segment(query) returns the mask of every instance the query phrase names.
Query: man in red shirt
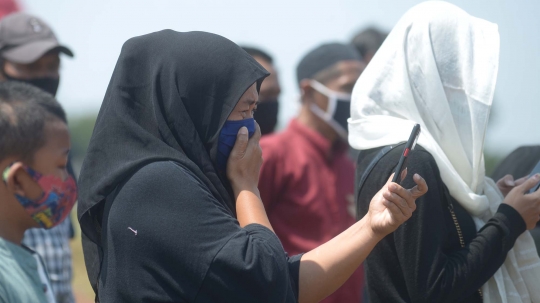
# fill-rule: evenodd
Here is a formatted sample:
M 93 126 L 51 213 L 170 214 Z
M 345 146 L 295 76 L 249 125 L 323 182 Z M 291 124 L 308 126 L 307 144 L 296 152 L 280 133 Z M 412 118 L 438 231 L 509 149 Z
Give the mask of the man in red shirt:
M 333 43 L 322 45 L 311 51 L 302 59 L 297 68 L 297 78 L 301 93 L 302 106 L 299 114 L 283 132 L 263 137 L 260 142 L 264 160 L 259 179 L 259 190 L 269 218 L 272 225 L 287 252 L 291 255 L 309 251 L 334 237 L 355 223 L 354 202 L 354 164 L 348 156 L 347 131 L 347 119 L 350 115 L 350 96 L 355 83 L 365 66 L 356 50 L 351 46 L 343 44 Z M 358 270 L 341 288 L 322 302 L 360 302 L 363 282 L 363 270 Z

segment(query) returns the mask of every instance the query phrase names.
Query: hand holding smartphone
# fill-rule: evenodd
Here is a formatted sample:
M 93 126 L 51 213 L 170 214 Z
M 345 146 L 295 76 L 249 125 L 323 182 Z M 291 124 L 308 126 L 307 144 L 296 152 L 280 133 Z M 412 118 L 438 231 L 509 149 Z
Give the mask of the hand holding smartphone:
M 411 151 L 415 148 L 421 129 L 419 124 L 416 124 L 413 129 L 404 149 L 397 166 L 394 172 L 394 176 L 392 182 L 399 184 L 403 181 L 402 178 L 402 174 L 403 170 L 407 168 L 407 162 Z

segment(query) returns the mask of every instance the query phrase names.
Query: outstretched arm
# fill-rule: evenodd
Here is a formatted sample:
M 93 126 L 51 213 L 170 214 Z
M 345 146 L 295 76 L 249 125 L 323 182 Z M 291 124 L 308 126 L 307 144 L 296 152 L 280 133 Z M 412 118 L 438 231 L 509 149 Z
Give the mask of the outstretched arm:
M 425 180 L 418 175 L 414 175 L 414 181 L 418 185 L 408 191 L 397 184 L 390 181 L 392 176 L 381 190 L 373 197 L 368 214 L 364 218 L 330 241 L 303 255 L 300 263 L 299 286 L 299 302 L 318 302 L 331 294 L 341 286 L 361 264 L 374 247 L 383 237 L 392 232 L 405 221 L 410 218 L 416 207 L 415 200 L 427 192 L 427 186 Z M 238 134 L 235 145 L 228 160 L 227 174 L 232 186 L 236 201 L 237 220 L 242 228 L 251 224 L 260 224 L 272 230 L 257 188 L 260 168 L 262 161 L 262 152 L 259 145 L 260 131 L 257 124 L 256 131 L 253 137 L 248 139 L 247 129 L 241 128 Z
M 299 302 L 318 302 L 334 292 L 346 281 L 365 259 L 377 243 L 388 234 L 392 232 L 410 217 L 415 209 L 415 200 L 427 192 L 427 186 L 424 179 L 415 174 L 414 179 L 417 184 L 413 189 L 406 190 L 397 184 L 390 182 L 392 176 L 387 183 L 375 196 L 372 200 L 368 214 L 355 224 L 328 242 L 305 254 L 301 259 L 299 287 Z

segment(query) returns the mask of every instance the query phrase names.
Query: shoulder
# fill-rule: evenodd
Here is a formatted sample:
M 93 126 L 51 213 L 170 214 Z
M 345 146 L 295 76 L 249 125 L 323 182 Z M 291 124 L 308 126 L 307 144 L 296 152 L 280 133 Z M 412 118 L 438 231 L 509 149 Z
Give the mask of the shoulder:
M 284 131 L 279 133 L 267 135 L 261 138 L 260 142 L 260 146 L 263 154 L 264 162 L 280 162 L 286 157 L 287 153 L 291 151 L 290 144 L 291 140 L 287 140 L 288 136 L 286 131 Z
M 144 187 L 167 187 L 174 185 L 170 190 L 175 190 L 175 188 L 197 185 L 201 185 L 201 183 L 193 173 L 179 164 L 177 164 L 171 161 L 160 161 L 151 163 L 141 168 L 130 177 L 126 184 L 127 185 L 140 184 L 144 184 Z
M 417 146 L 414 151 L 410 154 L 407 164 L 408 174 L 402 185 L 408 187 L 416 185 L 411 177 L 417 173 L 425 179 L 429 187 L 437 186 L 442 183 L 438 166 L 433 156 L 421 146 Z M 396 147 L 389 151 L 373 166 L 370 174 L 366 181 L 368 183 L 374 184 L 379 187 L 386 183 L 387 179 L 394 171 L 398 163 L 403 151 L 403 145 Z M 357 177 L 360 177 L 382 149 L 382 148 L 370 150 L 359 158 Z
M 4 240 L 0 238 L 0 302 L 36 302 L 37 299 L 34 286 L 36 286 L 31 283 L 36 280 L 30 277 L 38 273 L 33 271 L 37 268 L 29 265 L 36 261 L 31 254 L 25 252 L 22 248 L 14 250 L 3 243 Z M 15 257 L 13 254 L 19 254 Z
M 127 201 L 131 204 L 138 203 L 146 205 L 148 201 L 153 201 L 153 206 L 162 205 L 167 205 L 174 201 L 177 203 L 187 203 L 192 199 L 214 201 L 216 200 L 206 185 L 193 173 L 181 165 L 171 161 L 162 161 L 148 164 L 140 169 L 135 173 L 122 185 L 118 188 L 117 195 L 113 196 L 114 201 L 123 200 Z
M 288 145 L 289 140 L 287 140 L 287 133 L 286 131 L 282 131 L 282 132 L 271 134 L 265 136 L 260 139 L 260 145 L 263 150 L 263 152 L 268 151 L 274 152 L 277 151 L 281 150 L 285 147 L 282 145 Z
M 413 166 L 417 169 L 423 170 L 428 169 L 432 169 L 434 168 L 438 170 L 437 164 L 433 156 L 421 146 L 417 146 L 410 155 L 408 161 L 408 166 Z M 374 168 L 378 170 L 391 170 L 395 168 L 402 154 L 404 145 L 400 145 L 391 149 L 390 151 L 386 152 L 384 156 L 379 159 Z M 357 167 L 361 170 L 366 169 L 371 163 L 385 147 L 376 148 L 360 152 L 357 163 Z
M 219 220 L 223 222 L 234 222 L 235 220 L 225 206 L 211 193 L 210 189 L 191 172 L 182 166 L 169 161 L 151 163 L 142 168 L 136 173 L 124 184 L 120 186 L 113 196 L 106 202 L 105 211 L 108 215 L 107 221 L 110 229 L 124 234 L 128 226 L 141 231 L 145 229 L 147 234 L 157 236 L 156 240 L 149 241 L 148 243 L 159 243 L 160 239 L 163 240 L 164 231 L 173 235 L 176 229 L 183 230 L 202 226 L 213 220 Z M 176 239 L 182 238 L 177 234 Z
M 134 177 L 147 176 L 151 175 L 157 177 L 161 176 L 165 173 L 181 176 L 183 176 L 184 172 L 188 172 L 187 170 L 183 169 L 183 167 L 171 161 L 159 161 L 157 162 L 153 162 L 146 165 L 141 168 L 133 175 Z
M 516 149 L 512 154 L 517 154 L 522 155 L 520 154 L 532 155 L 536 155 L 540 154 L 540 145 L 536 146 L 522 146 Z
M 491 176 L 495 180 L 501 179 L 504 175 L 509 174 L 513 175 L 515 178 L 519 178 L 530 173 L 530 172 L 540 160 L 540 146 L 523 146 L 518 148 L 511 153 L 504 159 L 498 164 Z
M 430 169 L 430 170 L 434 169 L 438 171 L 438 166 L 434 157 L 426 150 L 423 147 L 419 146 L 411 153 L 409 160 L 409 164 L 412 166 L 422 169 Z
M 423 171 L 428 170 L 430 171 L 434 169 L 438 171 L 438 167 L 434 157 L 426 150 L 422 146 L 417 146 L 410 154 L 407 165 L 409 169 L 409 173 L 411 168 L 418 171 Z M 380 165 L 395 168 L 403 152 L 403 146 L 399 146 L 394 148 L 386 155 L 381 159 L 379 163 Z

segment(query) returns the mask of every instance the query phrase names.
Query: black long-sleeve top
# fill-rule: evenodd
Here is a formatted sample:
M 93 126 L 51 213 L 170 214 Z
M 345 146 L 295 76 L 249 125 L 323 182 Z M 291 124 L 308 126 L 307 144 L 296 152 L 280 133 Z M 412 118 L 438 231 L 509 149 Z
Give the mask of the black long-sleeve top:
M 524 221 L 517 211 L 507 204 L 501 204 L 496 214 L 477 232 L 472 218 L 466 211 L 449 193 L 440 176 L 438 167 L 433 156 L 419 145 L 411 154 L 408 163 L 408 175 L 401 185 L 409 189 L 415 185 L 412 177 L 416 172 L 425 179 L 429 188 L 428 192 L 416 201 L 417 208 L 412 217 L 394 232 L 383 239 L 374 249 L 365 261 L 365 266 L 369 295 L 372 303 L 385 302 L 482 302 L 478 289 L 495 273 L 505 260 L 507 253 L 513 246 L 517 238 L 526 228 Z M 384 156 L 373 169 L 357 198 L 359 214 L 362 218 L 367 212 L 371 198 L 385 184 L 398 162 L 403 148 L 397 147 Z M 362 151 L 358 159 L 357 181 L 380 149 Z M 461 247 L 456 227 L 448 207 L 451 203 L 463 234 L 465 248 Z
M 169 161 L 151 163 L 143 167 L 118 188 L 106 201 L 103 222 L 103 253 L 98 290 L 100 302 L 130 303 L 135 302 L 250 302 L 288 303 L 297 301 L 300 255 L 289 258 L 274 233 L 262 225 L 254 224 L 241 228 L 237 221 L 197 178 L 188 169 Z

